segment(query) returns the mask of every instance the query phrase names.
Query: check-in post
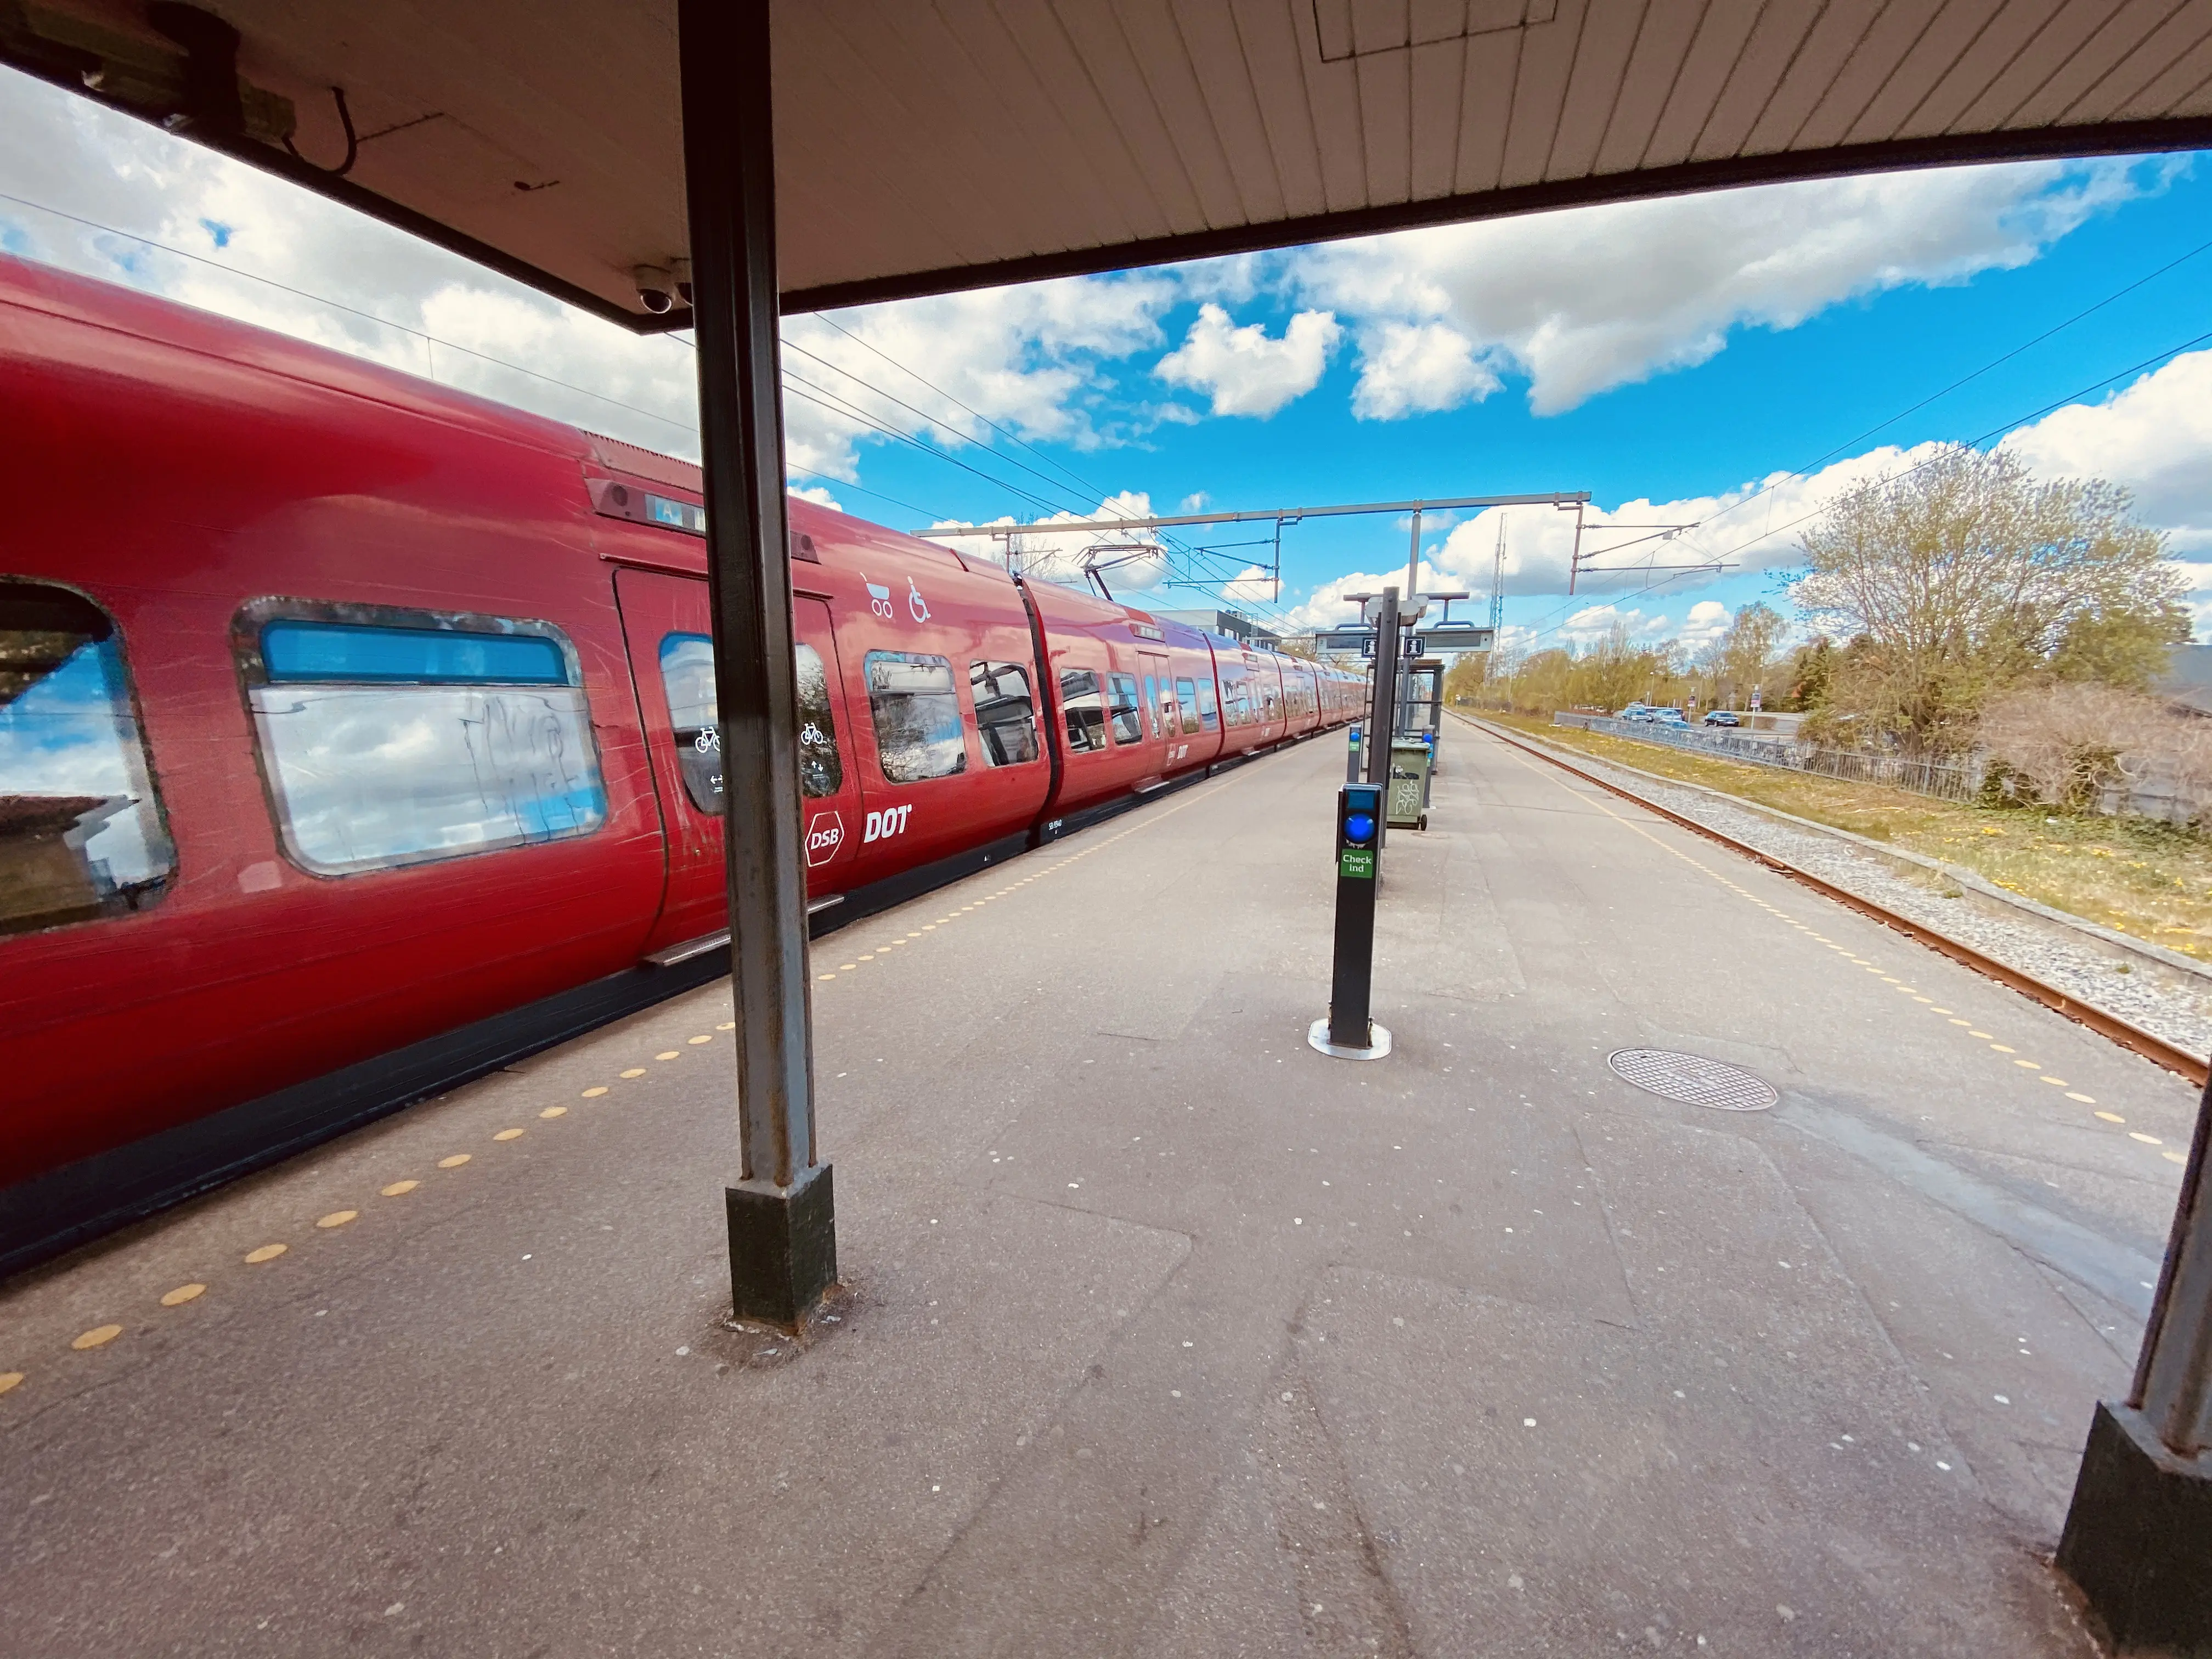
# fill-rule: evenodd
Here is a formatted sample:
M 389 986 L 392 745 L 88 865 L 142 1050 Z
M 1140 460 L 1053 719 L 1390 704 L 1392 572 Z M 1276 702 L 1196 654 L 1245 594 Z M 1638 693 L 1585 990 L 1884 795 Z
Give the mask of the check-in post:
M 1335 821 L 1336 892 L 1331 1000 L 1328 1017 L 1312 1023 L 1308 1040 L 1318 1051 L 1341 1059 L 1380 1059 L 1390 1052 L 1390 1033 L 1370 1018 L 1375 910 L 1380 870 L 1385 789 L 1382 784 L 1355 782 L 1340 787 Z

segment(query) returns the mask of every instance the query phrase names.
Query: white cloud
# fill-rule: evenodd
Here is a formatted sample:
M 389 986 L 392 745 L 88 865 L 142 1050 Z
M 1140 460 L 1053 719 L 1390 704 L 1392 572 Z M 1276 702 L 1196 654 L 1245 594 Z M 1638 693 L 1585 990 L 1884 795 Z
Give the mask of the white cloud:
M 1182 346 L 1159 361 L 1154 371 L 1164 381 L 1210 393 L 1213 414 L 1267 417 L 1316 386 L 1342 334 L 1341 326 L 1328 312 L 1303 311 L 1292 317 L 1281 337 L 1271 339 L 1261 324 L 1236 327 L 1224 308 L 1210 301 L 1203 304 Z
M 2097 211 L 2140 192 L 2127 161 L 1925 170 L 1736 189 L 1402 233 L 1304 251 L 1289 260 L 1290 280 L 1314 301 L 1356 319 L 1362 367 L 1354 412 L 1375 419 L 1446 408 L 1488 395 L 1508 368 L 1528 374 L 1535 412 L 1560 413 L 1603 390 L 1709 360 L 1738 326 L 1790 329 L 1837 302 L 1905 285 L 1957 283 L 1986 270 L 2021 266 Z
M 2050 477 L 2086 476 L 2106 478 L 2134 490 L 2139 517 L 2172 532 L 2172 546 L 2179 552 L 2212 551 L 2212 350 L 2181 356 L 2099 403 L 2069 405 L 2008 436 L 2002 443 L 2039 474 Z
M 0 202 L 0 249 L 185 302 L 362 356 L 653 449 L 697 459 L 696 362 L 684 338 L 637 336 L 270 176 L 15 72 L 0 68 L 0 191 L 48 204 L 90 224 Z M 787 443 L 793 471 L 854 480 L 860 445 L 879 441 L 856 415 L 945 445 L 1005 444 L 986 418 L 1023 437 L 1086 447 L 1190 415 L 1177 405 L 1111 409 L 1094 363 L 1159 343 L 1158 317 L 1181 293 L 1174 277 L 1148 272 L 1125 277 L 1073 279 L 836 313 L 848 337 L 819 317 L 787 319 L 787 374 L 805 383 L 786 396 Z M 1049 465 L 1007 445 L 991 471 L 1063 499 L 1079 492 L 1021 472 L 1026 464 L 1055 477 Z
M 1054 532 L 1053 526 L 1090 520 L 1153 517 L 1151 498 L 1145 492 L 1124 491 L 1102 500 L 1095 509 L 1081 514 L 1065 512 L 1031 520 L 1018 520 L 1010 515 L 987 521 L 998 534 L 983 530 L 963 535 L 945 534 L 944 523 L 933 527 L 929 538 L 957 550 L 964 556 L 979 556 L 1012 564 L 1024 574 L 1095 591 L 1085 572 L 1096 567 L 1113 595 L 1156 589 L 1170 574 L 1168 551 L 1157 532 L 1150 530 L 1109 532 L 1090 530 Z
M 1445 321 L 1412 323 L 1391 321 L 1359 331 L 1360 373 L 1352 395 L 1352 409 L 1358 418 L 1384 420 L 1443 410 L 1486 398 L 1503 384 L 1492 368 L 1477 359 L 1474 342 Z
M 1231 605 L 1273 605 L 1279 596 L 1278 583 L 1273 570 L 1250 564 L 1218 590 L 1220 599 Z
M 1555 629 L 1557 641 L 1579 647 L 1596 644 L 1608 638 L 1617 626 L 1625 628 L 1631 641 L 1638 644 L 1653 643 L 1671 635 L 1666 613 L 1648 614 L 1638 607 L 1623 611 L 1610 604 L 1585 607 L 1574 613 Z
M 951 295 L 786 320 L 787 437 L 794 465 L 849 480 L 857 475 L 857 445 L 872 435 L 855 414 L 947 447 L 1005 443 L 995 426 L 1027 441 L 1054 441 L 1088 449 L 1115 439 L 1123 428 L 1176 418 L 1163 409 L 1104 410 L 1108 388 L 1094 365 L 1099 358 L 1119 358 L 1160 341 L 1158 318 L 1177 296 L 1174 280 L 1152 272 L 1123 276 L 1069 279 Z M 992 471 L 1049 497 L 1071 494 L 1071 483 L 1042 459 L 1009 445 L 992 465 Z
M 1708 646 L 1724 635 L 1733 623 L 1733 615 L 1723 604 L 1711 599 L 1693 603 L 1677 636 L 1693 651 Z
M 842 502 L 825 487 L 817 485 L 791 491 L 795 497 L 839 512 L 844 511 Z

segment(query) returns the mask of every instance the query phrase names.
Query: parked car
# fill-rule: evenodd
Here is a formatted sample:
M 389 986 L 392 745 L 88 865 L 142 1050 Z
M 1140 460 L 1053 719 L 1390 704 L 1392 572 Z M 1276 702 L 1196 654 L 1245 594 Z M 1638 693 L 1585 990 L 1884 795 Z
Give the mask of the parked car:
M 1724 710 L 1713 710 L 1705 714 L 1702 724 L 1707 726 L 1737 728 L 1743 723 L 1735 713 Z
M 1637 702 L 1627 705 L 1620 710 L 1615 718 L 1624 720 L 1648 720 L 1653 719 L 1655 711 L 1642 702 Z
M 1645 717 L 1656 723 L 1680 726 L 1686 726 L 1688 723 L 1681 708 L 1670 707 L 1649 709 Z

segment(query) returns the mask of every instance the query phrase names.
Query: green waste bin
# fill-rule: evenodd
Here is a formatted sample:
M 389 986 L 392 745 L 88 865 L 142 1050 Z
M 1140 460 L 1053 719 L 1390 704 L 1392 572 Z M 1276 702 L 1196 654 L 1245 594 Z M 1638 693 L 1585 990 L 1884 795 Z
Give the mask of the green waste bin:
M 1425 830 L 1428 782 L 1431 753 L 1427 744 L 1419 737 L 1399 737 L 1392 740 L 1388 796 L 1388 821 L 1389 827 Z

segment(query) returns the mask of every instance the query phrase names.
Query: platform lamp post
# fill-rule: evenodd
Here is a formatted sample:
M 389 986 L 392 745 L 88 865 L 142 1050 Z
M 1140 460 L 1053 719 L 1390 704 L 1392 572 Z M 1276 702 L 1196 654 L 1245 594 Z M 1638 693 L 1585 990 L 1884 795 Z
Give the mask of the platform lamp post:
M 2209 1139 L 2212 1139 L 2212 1081 L 2203 1095 L 2169 1242 L 2130 1391 L 2124 1401 L 2100 1401 L 2096 1408 L 2056 1563 L 2081 1589 L 2091 1614 L 2118 1653 L 2212 1656 L 2212 1189 L 2205 1180 Z
M 680 76 L 716 690 L 721 738 L 740 1156 L 738 1180 L 726 1189 L 734 1310 L 738 1317 L 795 1329 L 836 1278 L 831 1167 L 821 1160 L 815 1134 L 805 864 L 800 831 L 797 712 L 781 421 L 769 0 L 678 0 Z

